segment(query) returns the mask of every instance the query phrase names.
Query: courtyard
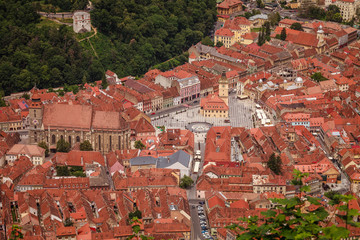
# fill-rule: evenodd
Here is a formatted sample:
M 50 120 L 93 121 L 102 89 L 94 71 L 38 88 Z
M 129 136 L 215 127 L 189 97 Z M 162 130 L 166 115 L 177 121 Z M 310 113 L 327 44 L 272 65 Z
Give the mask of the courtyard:
M 158 119 L 153 118 L 151 123 L 155 126 L 164 126 L 167 128 L 176 128 L 185 129 L 191 123 L 207 123 L 209 124 L 199 125 L 195 125 L 196 129 L 202 128 L 202 130 L 208 129 L 208 125 L 217 126 L 227 126 L 238 127 L 253 128 L 254 126 L 252 116 L 255 110 L 255 103 L 248 99 L 244 100 L 240 100 L 236 98 L 235 94 L 229 96 L 229 118 L 215 118 L 205 117 L 200 114 L 200 105 L 192 106 L 182 111 L 176 111 L 167 113 L 164 117 L 156 118 Z

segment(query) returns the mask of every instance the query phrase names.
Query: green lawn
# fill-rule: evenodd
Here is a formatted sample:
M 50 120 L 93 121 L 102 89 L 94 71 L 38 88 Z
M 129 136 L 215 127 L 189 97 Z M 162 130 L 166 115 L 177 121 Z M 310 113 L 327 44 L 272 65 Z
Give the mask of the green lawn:
M 65 23 L 73 23 L 73 19 L 71 18 L 57 18 L 58 21 Z
M 261 30 L 261 28 L 255 28 L 251 29 L 251 32 L 260 32 Z
M 50 20 L 45 17 L 41 17 L 40 23 L 37 24 L 37 28 L 38 26 L 39 28 L 43 26 L 54 27 L 59 27 L 60 25 L 60 24 Z
M 92 32 L 78 33 L 75 35 L 78 40 L 80 40 L 90 36 L 94 34 L 94 31 L 90 31 Z

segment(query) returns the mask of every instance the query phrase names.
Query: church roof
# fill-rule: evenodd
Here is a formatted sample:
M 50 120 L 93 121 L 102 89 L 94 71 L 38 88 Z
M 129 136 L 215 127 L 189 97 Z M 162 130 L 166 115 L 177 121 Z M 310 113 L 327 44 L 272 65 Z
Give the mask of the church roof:
M 53 104 L 44 106 L 43 121 L 44 128 L 49 128 L 47 127 L 54 128 L 56 127 L 61 128 L 73 128 L 90 129 L 91 125 L 92 113 L 92 107 L 85 105 L 79 105 L 57 104 Z

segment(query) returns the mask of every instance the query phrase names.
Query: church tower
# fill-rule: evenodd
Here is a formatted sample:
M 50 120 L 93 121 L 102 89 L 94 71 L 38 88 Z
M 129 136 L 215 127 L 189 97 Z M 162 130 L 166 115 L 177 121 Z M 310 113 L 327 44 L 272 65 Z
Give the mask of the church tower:
M 31 98 L 31 102 L 29 108 L 29 124 L 30 124 L 29 128 L 30 132 L 29 135 L 30 139 L 30 143 L 37 143 L 42 140 L 40 135 L 39 135 L 41 127 L 42 127 L 42 118 L 43 112 L 41 99 L 38 93 L 37 89 L 35 89 L 33 94 Z
M 228 106 L 228 98 L 229 84 L 228 80 L 226 76 L 226 72 L 224 71 L 223 71 L 218 83 L 219 83 L 219 96 Z

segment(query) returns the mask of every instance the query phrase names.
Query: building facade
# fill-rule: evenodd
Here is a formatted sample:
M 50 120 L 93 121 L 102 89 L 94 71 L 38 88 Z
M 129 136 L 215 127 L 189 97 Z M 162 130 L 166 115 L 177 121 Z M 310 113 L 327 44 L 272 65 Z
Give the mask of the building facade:
M 85 11 L 75 11 L 73 15 L 73 29 L 75 33 L 91 32 L 91 22 L 90 13 L 89 13 Z
M 56 149 L 56 144 L 61 138 L 68 142 L 73 146 L 86 140 L 90 141 L 94 150 L 103 153 L 107 153 L 113 150 L 120 149 L 126 149 L 130 147 L 130 130 L 129 123 L 122 117 L 120 112 L 100 111 L 93 110 L 92 106 L 84 105 L 52 104 L 42 105 L 36 93 L 32 98 L 32 103 L 29 109 L 30 126 L 29 129 L 29 139 L 31 144 L 35 144 L 43 141 L 48 144 L 49 149 Z

